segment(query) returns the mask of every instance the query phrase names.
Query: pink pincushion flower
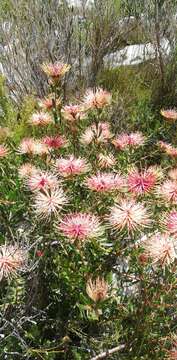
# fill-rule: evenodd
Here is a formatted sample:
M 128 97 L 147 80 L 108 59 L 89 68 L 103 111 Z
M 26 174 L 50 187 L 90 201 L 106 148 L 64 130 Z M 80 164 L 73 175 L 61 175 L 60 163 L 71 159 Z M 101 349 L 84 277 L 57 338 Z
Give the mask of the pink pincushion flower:
M 130 192 L 136 195 L 141 195 L 147 193 L 154 188 L 158 179 L 158 175 L 156 170 L 152 168 L 150 168 L 141 172 L 137 171 L 139 170 L 135 168 L 136 169 L 131 170 L 128 175 L 128 187 Z
M 34 139 L 32 138 L 24 138 L 21 142 L 19 146 L 18 151 L 21 154 L 27 154 L 31 155 L 34 154 L 35 143 L 36 143 Z
M 20 178 L 24 178 L 29 177 L 37 173 L 38 173 L 38 169 L 33 165 L 30 163 L 26 163 L 22 165 L 21 165 L 18 171 Z
M 177 258 L 177 253 L 176 248 L 177 244 L 176 240 L 167 233 L 157 233 L 152 236 L 143 242 L 143 247 L 145 251 L 144 254 L 150 258 L 152 259 L 153 264 L 157 264 L 158 263 L 162 265 L 162 266 L 167 265 L 168 265 L 172 262 Z
M 170 109 L 166 110 L 162 109 L 160 112 L 162 116 L 168 120 L 177 120 L 177 111 L 174 109 Z
M 42 112 L 37 112 L 39 113 L 34 113 L 31 118 L 29 122 L 30 122 L 31 125 L 38 126 L 45 126 L 50 124 L 53 123 L 53 119 L 52 118 L 48 113 Z
M 70 214 L 65 217 L 61 222 L 59 226 L 59 230 L 61 230 L 65 236 L 69 238 L 72 242 L 76 242 L 74 241 L 78 240 L 81 242 L 83 242 L 89 239 L 96 238 L 97 238 L 103 235 L 103 229 L 99 221 L 98 217 L 92 214 L 84 213 L 73 213 L 75 214 Z
M 45 99 L 40 99 L 38 102 L 39 107 L 45 110 L 50 110 L 55 107 L 59 107 L 61 104 L 61 99 L 59 98 L 55 99 L 55 94 L 50 94 L 49 96 L 44 98 Z
M 21 155 L 26 154 L 31 156 L 34 155 L 45 155 L 49 153 L 47 146 L 43 143 L 39 141 L 32 138 L 26 138 L 22 140 L 18 148 L 18 153 L 23 154 Z
M 158 195 L 164 199 L 165 201 L 170 202 L 174 204 L 177 204 L 177 182 L 175 181 L 170 180 L 166 180 L 162 185 L 157 188 L 157 195 Z
M 95 90 L 89 89 L 87 91 L 85 95 L 83 100 L 83 104 L 86 109 L 95 109 L 93 108 L 99 109 L 110 104 L 111 102 L 112 97 L 110 93 L 108 91 L 104 90 L 101 88 L 96 88 Z
M 67 146 L 68 145 L 68 141 L 66 140 L 64 136 L 58 135 L 54 136 L 47 136 L 42 139 L 42 143 L 44 143 L 48 148 L 53 149 L 59 149 Z
M 38 191 L 46 189 L 52 189 L 57 188 L 58 184 L 58 180 L 56 176 L 47 172 L 40 172 L 34 174 L 27 180 L 27 184 L 30 190 L 33 191 Z
M 134 147 L 142 146 L 144 143 L 145 142 L 145 138 L 142 133 L 138 132 L 133 133 L 128 134 L 124 133 L 117 136 L 117 138 L 112 141 L 112 142 L 117 149 L 123 150 L 128 148 L 131 147 L 133 148 Z
M 38 216 L 45 219 L 50 218 L 53 214 L 55 217 L 58 213 L 67 202 L 67 198 L 62 188 L 58 188 L 58 189 L 45 190 L 42 192 L 37 192 L 34 198 L 34 204 L 33 206 L 37 216 Z
M 148 211 L 143 204 L 136 202 L 133 200 L 124 200 L 124 199 L 120 201 L 120 203 L 115 205 L 110 209 L 111 211 L 108 219 L 112 227 L 120 231 L 127 228 L 128 232 L 133 232 L 137 230 L 141 230 L 141 229 L 150 225 L 152 221 L 151 221 L 149 212 Z
M 114 154 L 109 153 L 111 154 L 105 154 L 107 155 L 100 153 L 98 156 L 98 162 L 100 167 L 103 168 L 111 168 L 116 164 L 116 160 L 113 155 Z
M 110 130 L 110 124 L 106 122 L 100 122 L 97 124 L 93 124 L 85 130 L 85 131 L 81 136 L 80 140 L 82 144 L 87 145 L 88 145 L 94 141 L 94 142 L 99 143 L 104 143 L 106 142 L 113 136 Z
M 84 158 L 75 158 L 74 155 L 72 155 L 67 158 L 61 158 L 56 161 L 56 167 L 59 174 L 64 177 L 69 177 L 83 174 L 87 172 L 91 169 L 91 167 Z
M 166 216 L 164 220 L 163 221 L 163 222 L 165 225 L 168 232 L 174 236 L 177 236 L 177 212 L 176 210 L 172 210 L 170 213 L 166 214 Z
M 27 260 L 28 256 L 27 255 L 27 251 L 18 247 L 17 245 L 9 245 L 5 244 L 5 245 L 0 246 L 0 281 L 4 278 L 6 278 L 10 279 L 15 276 L 16 276 L 18 271 L 20 270 L 24 270 L 26 263 L 27 265 Z
M 173 147 L 172 145 L 162 141 L 159 141 L 158 144 L 163 151 L 167 153 L 166 154 L 173 157 L 177 157 L 177 148 Z
M 79 105 L 67 105 L 63 107 L 62 111 L 63 117 L 67 120 L 71 122 L 75 122 L 76 121 L 84 118 L 85 117 L 85 113 L 83 112 L 83 108 Z
M 41 66 L 42 68 L 42 69 L 47 76 L 51 78 L 52 83 L 56 84 L 55 83 L 61 80 L 61 79 L 65 74 L 65 73 L 69 71 L 70 67 L 70 65 L 60 62 L 56 62 L 54 63 L 45 63 Z
M 98 173 L 95 175 L 93 175 L 86 180 L 85 185 L 90 189 L 94 191 L 101 192 L 110 192 L 123 189 L 125 185 L 125 180 L 120 174 L 112 173 Z
M 0 158 L 6 157 L 9 153 L 9 149 L 4 145 L 1 145 L 0 143 Z

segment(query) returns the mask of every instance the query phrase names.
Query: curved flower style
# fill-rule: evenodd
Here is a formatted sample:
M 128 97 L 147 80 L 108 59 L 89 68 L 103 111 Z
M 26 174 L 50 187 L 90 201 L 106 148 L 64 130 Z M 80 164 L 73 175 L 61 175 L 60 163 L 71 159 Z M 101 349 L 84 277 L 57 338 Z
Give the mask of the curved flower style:
M 70 69 L 70 65 L 60 62 L 56 62 L 54 63 L 44 63 L 41 67 L 45 74 L 50 78 L 51 78 L 52 83 L 54 84 L 61 80 L 61 79 Z
M 168 120 L 177 120 L 177 111 L 174 109 L 170 109 L 166 110 L 162 109 L 160 112 L 163 117 Z
M 93 142 L 100 143 L 105 143 L 113 136 L 110 130 L 110 124 L 106 122 L 100 122 L 97 124 L 93 124 L 85 130 L 83 134 L 81 136 L 80 140 L 83 145 L 88 145 Z
M 36 126 L 44 126 L 54 123 L 52 118 L 48 113 L 42 112 L 37 112 L 39 113 L 34 113 L 29 121 L 30 124 Z
M 67 204 L 68 201 L 66 196 L 62 188 L 57 188 L 59 189 L 51 189 L 50 191 L 46 190 L 42 192 L 37 192 L 34 198 L 34 203 L 33 207 L 38 217 L 46 219 L 49 218 L 53 215 L 56 216 L 61 209 L 62 209 L 63 205 Z
M 159 141 L 158 144 L 160 146 L 161 150 L 162 150 L 168 155 L 172 157 L 177 157 L 177 148 L 173 147 L 172 145 L 162 141 Z
M 35 166 L 30 163 L 26 163 L 22 165 L 21 165 L 19 169 L 18 168 L 19 177 L 22 178 L 27 178 L 39 172 L 39 171 Z
M 83 243 L 84 242 L 89 239 L 97 238 L 103 235 L 104 231 L 103 228 L 100 223 L 98 217 L 92 214 L 84 213 L 73 213 L 68 215 L 61 221 L 61 222 L 59 226 L 59 230 L 61 230 L 65 236 L 69 238 L 72 243 L 78 240 Z
M 100 167 L 104 169 L 105 168 L 111 168 L 116 164 L 116 160 L 113 155 L 114 154 L 109 153 L 111 154 L 105 154 L 107 155 L 100 153 L 98 156 L 98 162 Z
M 47 172 L 37 172 L 39 173 L 32 174 L 32 176 L 27 180 L 27 184 L 30 190 L 33 191 L 38 191 L 48 189 L 53 189 L 57 188 L 58 184 L 58 180 L 56 176 Z
M 85 184 L 89 189 L 94 191 L 101 192 L 110 192 L 118 190 L 123 190 L 123 189 L 125 185 L 125 180 L 120 174 L 112 173 L 97 173 L 96 175 L 92 175 L 92 176 L 86 179 Z
M 175 204 L 177 204 L 177 182 L 175 181 L 170 180 L 166 180 L 162 185 L 158 187 L 156 191 L 158 196 L 159 196 L 165 200 L 166 201 Z
M 85 116 L 85 114 L 82 107 L 79 105 L 71 105 L 71 104 L 63 107 L 62 112 L 63 117 L 70 122 L 74 122 L 84 118 Z
M 20 248 L 16 245 L 9 245 L 5 244 L 5 245 L 0 246 L 0 281 L 4 278 L 10 279 L 13 277 L 17 276 L 18 271 L 20 270 L 24 270 L 27 263 L 28 256 L 26 250 Z
M 152 236 L 143 242 L 144 254 L 152 260 L 153 264 L 157 264 L 158 263 L 162 265 L 162 266 L 167 265 L 168 265 L 174 261 L 177 257 L 177 253 L 176 248 L 177 244 L 177 240 L 172 237 L 167 233 L 157 233 Z
M 128 134 L 125 133 L 121 134 L 117 136 L 118 137 L 111 142 L 114 144 L 115 148 L 122 150 L 126 149 L 131 147 L 134 148 L 144 145 L 145 139 L 145 138 L 141 132 L 137 132 Z
M 104 278 L 97 277 L 95 280 L 92 280 L 91 278 L 87 281 L 86 288 L 87 295 L 95 302 L 102 301 L 106 300 L 108 296 L 108 292 L 109 288 L 108 284 L 104 279 Z
M 55 135 L 57 136 L 47 136 L 42 139 L 42 143 L 43 143 L 50 149 L 59 149 L 67 146 L 68 144 L 68 142 L 64 136 L 60 135 Z
M 8 150 L 7 146 L 3 145 L 0 144 L 0 158 L 2 158 L 6 157 L 9 153 L 9 148 Z
M 146 193 L 147 193 L 154 188 L 159 177 L 158 169 L 156 168 L 150 167 L 150 168 L 141 172 L 137 169 L 136 168 L 130 171 L 128 175 L 128 188 L 130 192 L 136 195 L 142 195 Z
M 61 104 L 61 99 L 59 98 L 55 99 L 55 94 L 50 94 L 49 96 L 44 98 L 45 99 L 39 99 L 38 103 L 39 107 L 43 109 L 44 110 L 48 110 L 49 112 L 52 108 L 56 107 L 58 108 Z
M 123 200 L 125 199 L 121 200 L 119 204 L 114 205 L 110 210 L 111 210 L 110 214 L 108 218 L 109 222 L 113 228 L 122 231 L 120 230 L 127 229 L 129 233 L 130 232 L 134 232 L 135 231 L 140 230 L 145 227 L 148 227 L 151 223 L 150 215 L 148 211 L 143 204 L 136 202 L 133 200 Z
M 99 109 L 104 107 L 110 104 L 111 102 L 112 96 L 108 91 L 104 90 L 101 88 L 96 88 L 95 90 L 91 89 L 89 89 L 87 90 L 83 100 L 83 105 L 85 109 Z
M 61 176 L 66 177 L 70 177 L 87 173 L 89 170 L 90 172 L 91 167 L 84 158 L 75 158 L 74 155 L 72 155 L 67 158 L 61 158 L 56 161 L 56 165 L 57 171 Z
M 177 236 L 177 212 L 176 210 L 172 210 L 171 212 L 166 214 L 165 219 L 163 219 L 163 223 L 165 224 L 167 230 L 171 235 L 176 236 Z

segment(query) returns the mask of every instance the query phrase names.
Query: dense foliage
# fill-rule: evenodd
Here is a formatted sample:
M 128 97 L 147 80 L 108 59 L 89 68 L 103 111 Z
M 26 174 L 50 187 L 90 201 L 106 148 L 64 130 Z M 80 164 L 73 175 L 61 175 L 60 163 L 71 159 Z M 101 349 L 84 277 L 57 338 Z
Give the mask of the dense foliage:
M 70 70 L 66 64 L 43 64 L 42 68 L 48 79 L 48 93 L 44 99 L 27 98 L 19 110 L 15 111 L 8 101 L 2 86 L 1 107 L 6 111 L 6 119 L 1 114 L 0 142 L 0 220 L 1 238 L 0 257 L 1 300 L 0 351 L 2 359 L 96 359 L 96 355 L 112 349 L 110 359 L 175 359 L 176 305 L 177 205 L 176 132 L 176 111 L 163 111 L 156 119 L 145 99 L 137 104 L 131 115 L 131 132 L 119 131 L 124 125 L 119 123 L 115 113 L 117 94 L 112 98 L 110 93 L 101 88 L 89 89 L 76 105 L 65 105 L 63 99 L 63 76 Z M 128 122 L 129 110 L 125 115 Z

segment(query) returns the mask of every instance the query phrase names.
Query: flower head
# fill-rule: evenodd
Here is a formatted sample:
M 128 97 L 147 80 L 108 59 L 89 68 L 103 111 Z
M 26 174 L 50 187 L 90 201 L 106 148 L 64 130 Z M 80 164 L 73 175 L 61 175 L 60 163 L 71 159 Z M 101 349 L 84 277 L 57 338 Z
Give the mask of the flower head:
M 170 109 L 166 110 L 162 109 L 160 112 L 163 117 L 168 120 L 177 120 L 177 111 L 174 109 Z
M 32 138 L 26 138 L 22 140 L 18 148 L 18 152 L 21 154 L 27 154 L 32 156 L 33 155 L 41 155 L 48 154 L 48 148 L 44 143 L 40 142 L 39 141 Z
M 18 168 L 19 177 L 22 178 L 27 178 L 37 173 L 38 173 L 38 169 L 33 165 L 30 163 L 26 163 L 22 165 L 21 165 L 19 169 Z
M 166 214 L 165 219 L 163 219 L 163 223 L 164 223 L 168 232 L 174 236 L 177 236 L 177 212 L 176 210 L 172 210 L 170 213 Z
M 57 107 L 58 108 L 61 104 L 61 99 L 59 98 L 55 99 L 55 94 L 50 94 L 49 96 L 44 98 L 45 99 L 40 99 L 38 102 L 39 107 L 43 109 L 44 110 L 48 110 L 48 111 L 55 107 Z
M 68 142 L 64 136 L 60 135 L 55 135 L 57 136 L 47 136 L 42 139 L 42 143 L 46 145 L 49 149 L 59 149 L 67 146 Z
M 19 146 L 18 151 L 21 154 L 27 154 L 31 155 L 34 154 L 35 144 L 36 143 L 34 139 L 32 138 L 24 138 L 21 142 Z
M 128 187 L 130 192 L 136 195 L 141 195 L 147 193 L 154 188 L 155 185 L 158 179 L 158 174 L 156 169 L 152 167 L 148 169 L 141 172 L 139 172 L 136 168 L 130 171 L 128 175 Z
M 95 175 L 93 175 L 86 180 L 85 185 L 90 189 L 94 191 L 101 192 L 110 192 L 123 189 L 125 185 L 125 181 L 123 177 L 119 174 L 113 173 L 106 173 L 102 172 L 104 173 L 98 173 Z
M 142 133 L 138 132 L 133 133 L 128 134 L 124 133 L 117 136 L 117 138 L 112 141 L 112 142 L 116 148 L 122 150 L 126 149 L 130 147 L 135 148 L 144 144 L 145 140 L 145 139 Z
M 93 124 L 85 130 L 80 139 L 81 143 L 85 145 L 88 145 L 93 142 L 100 143 L 105 143 L 113 136 L 110 130 L 110 124 L 106 122 L 100 122 L 97 124 Z
M 6 157 L 9 153 L 9 149 L 4 145 L 1 145 L 0 143 L 0 158 Z
M 160 146 L 161 150 L 162 150 L 168 155 L 172 157 L 177 157 L 177 148 L 172 146 L 172 145 L 162 141 L 159 141 L 158 144 Z
M 148 211 L 143 204 L 136 202 L 133 200 L 123 200 L 125 199 L 121 200 L 119 204 L 114 205 L 110 210 L 111 210 L 108 220 L 112 227 L 118 230 L 122 230 L 127 229 L 129 233 L 130 232 L 135 232 L 133 231 L 139 230 L 150 225 L 151 221 L 150 216 Z
M 158 195 L 164 199 L 165 201 L 170 202 L 174 204 L 177 204 L 177 182 L 175 181 L 170 180 L 166 180 L 162 185 L 157 188 L 157 195 Z
M 57 215 L 58 213 L 67 202 L 67 197 L 66 197 L 62 188 L 47 190 L 46 190 L 42 192 L 37 192 L 34 198 L 34 203 L 33 207 L 38 217 L 46 219 L 49 218 L 53 215 Z
M 116 160 L 113 155 L 114 154 L 110 154 L 112 153 L 106 155 L 102 153 L 101 152 L 98 156 L 98 162 L 100 167 L 103 168 L 111 168 L 116 164 Z
M 42 65 L 42 69 L 46 75 L 50 78 L 51 78 L 52 83 L 54 83 L 54 84 L 61 80 L 61 79 L 70 69 L 70 65 L 60 62 L 56 62 L 54 63 L 45 63 Z
M 19 270 L 23 270 L 26 264 L 27 264 L 27 260 L 28 256 L 27 255 L 27 251 L 18 247 L 17 245 L 9 245 L 5 244 L 5 245 L 0 246 L 0 282 L 3 278 L 7 278 L 10 279 L 15 276 L 16 276 Z
M 70 214 L 65 217 L 61 222 L 59 226 L 59 230 L 61 230 L 65 236 L 69 238 L 71 242 L 75 242 L 77 240 L 81 241 L 79 242 L 84 242 L 89 239 L 96 238 L 100 237 L 103 233 L 103 229 L 99 221 L 98 217 L 92 214 L 86 213 L 73 213 L 75 214 Z
M 104 90 L 101 88 L 96 88 L 95 90 L 89 89 L 87 91 L 85 95 L 83 100 L 83 104 L 86 109 L 94 109 L 94 108 L 98 109 L 108 105 L 111 103 L 112 96 L 111 95 L 108 91 Z
M 157 233 L 152 236 L 144 241 L 142 245 L 145 251 L 145 255 L 152 259 L 153 264 L 159 263 L 163 266 L 167 264 L 168 265 L 172 262 L 177 258 L 176 245 L 177 245 L 176 240 L 167 233 Z
M 71 177 L 76 175 L 80 175 L 85 173 L 89 171 L 91 167 L 90 166 L 84 158 L 75 158 L 74 155 L 72 155 L 67 158 L 61 158 L 56 161 L 56 165 L 57 171 L 61 176 L 66 177 Z
M 94 280 L 90 278 L 87 282 L 86 289 L 86 291 L 88 295 L 94 302 L 103 301 L 108 297 L 108 292 L 109 288 L 108 283 L 102 278 L 98 277 Z
M 38 126 L 45 126 L 50 124 L 53 123 L 53 119 L 52 118 L 48 113 L 42 112 L 37 112 L 39 113 L 34 113 L 31 118 L 29 122 L 30 122 L 31 125 Z
M 57 187 L 58 185 L 58 180 L 56 176 L 47 172 L 37 172 L 39 173 L 32 174 L 31 177 L 28 178 L 27 183 L 28 186 L 31 191 L 38 191 L 46 189 L 53 189 Z
M 75 122 L 76 121 L 84 118 L 85 117 L 85 113 L 83 112 L 83 108 L 79 105 L 67 105 L 63 107 L 62 111 L 63 117 L 67 120 L 71 122 Z

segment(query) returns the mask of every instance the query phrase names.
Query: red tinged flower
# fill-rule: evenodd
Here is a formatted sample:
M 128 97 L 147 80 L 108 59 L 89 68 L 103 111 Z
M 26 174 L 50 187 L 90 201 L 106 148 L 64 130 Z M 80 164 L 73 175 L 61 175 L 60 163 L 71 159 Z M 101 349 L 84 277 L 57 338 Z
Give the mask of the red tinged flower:
M 142 245 L 145 251 L 145 255 L 146 255 L 151 259 L 153 264 L 161 264 L 162 266 L 167 265 L 168 265 L 174 261 L 177 257 L 177 240 L 169 235 L 168 233 L 157 233 L 152 236 L 148 238 L 144 241 Z
M 113 206 L 110 210 L 111 211 L 109 217 L 108 215 L 108 220 L 111 226 L 117 230 L 123 230 L 127 228 L 128 232 L 134 233 L 133 232 L 149 226 L 151 223 L 150 215 L 148 211 L 144 205 L 140 203 L 133 200 L 123 200 Z
M 48 148 L 53 149 L 59 149 L 67 146 L 68 145 L 68 141 L 66 140 L 64 136 L 60 135 L 55 135 L 57 136 L 47 136 L 42 139 L 42 143 L 44 143 Z
M 56 62 L 54 63 L 44 63 L 41 67 L 44 72 L 51 80 L 52 84 L 56 84 L 57 82 L 61 80 L 61 79 L 70 69 L 70 65 L 60 62 Z
M 87 90 L 83 100 L 83 105 L 85 109 L 99 109 L 104 107 L 110 104 L 112 99 L 112 98 L 111 94 L 107 91 L 102 89 L 103 88 L 96 88 L 95 90 L 91 89 L 89 89 Z
M 56 167 L 58 174 L 64 177 L 70 177 L 87 173 L 89 170 L 90 172 L 91 166 L 87 163 L 86 159 L 79 157 L 77 158 L 73 155 L 71 155 L 67 158 L 61 158 L 56 161 Z
M 0 145 L 0 158 L 2 158 L 6 157 L 9 153 L 9 149 L 4 145 Z
M 177 236 L 177 212 L 176 210 L 172 210 L 170 213 L 166 214 L 166 216 L 164 220 L 163 221 L 163 222 L 165 225 L 168 232 L 174 236 Z
M 98 218 L 98 217 L 92 214 L 86 213 L 74 213 L 67 215 L 61 222 L 59 226 L 59 230 L 62 231 L 65 236 L 69 238 L 71 242 L 76 242 L 74 241 L 78 240 L 82 243 L 89 239 L 93 239 L 94 238 L 96 239 L 102 235 L 103 235 L 104 231 Z
M 156 169 L 150 168 L 146 170 L 139 172 L 139 170 L 135 168 L 136 169 L 131 170 L 128 175 L 128 188 L 130 192 L 136 195 L 142 195 L 152 190 L 156 184 L 156 183 L 158 179 L 158 174 Z
M 125 179 L 120 174 L 116 173 L 106 173 L 102 172 L 104 173 L 97 173 L 96 175 L 92 175 L 92 176 L 86 179 L 85 184 L 89 189 L 98 192 L 110 192 L 118 190 L 123 190 L 123 189 L 125 186 Z
M 138 132 L 133 133 L 127 134 L 125 133 L 121 134 L 117 136 L 118 137 L 111 142 L 114 144 L 115 148 L 122 150 L 126 149 L 132 147 L 130 148 L 135 148 L 143 145 L 145 141 L 145 138 L 142 133 Z
M 170 203 L 177 204 L 177 182 L 172 180 L 166 180 L 162 185 L 157 188 L 156 192 L 158 196 L 162 198 L 166 201 Z

